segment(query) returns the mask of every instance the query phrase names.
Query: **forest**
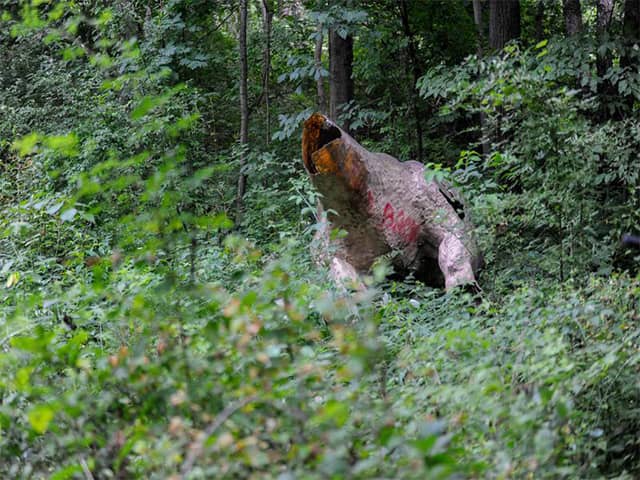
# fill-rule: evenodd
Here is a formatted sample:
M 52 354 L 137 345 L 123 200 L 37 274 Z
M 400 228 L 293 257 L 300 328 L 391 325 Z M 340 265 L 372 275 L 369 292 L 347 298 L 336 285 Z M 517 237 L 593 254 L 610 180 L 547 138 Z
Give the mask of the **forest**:
M 640 176 L 640 0 L 0 0 L 0 479 L 278 479 L 629 479 L 640 478 Z M 449 185 L 461 194 L 483 262 L 474 286 L 432 286 L 411 272 L 398 272 L 394 247 L 376 258 L 355 289 L 335 281 L 327 264 L 313 254 L 324 227 L 318 206 L 329 199 L 313 185 L 301 147 L 304 121 L 320 111 L 367 150 L 424 165 L 424 181 Z M 349 232 L 333 227 L 326 243 L 341 241 Z M 343 203 L 327 211 L 338 219 Z

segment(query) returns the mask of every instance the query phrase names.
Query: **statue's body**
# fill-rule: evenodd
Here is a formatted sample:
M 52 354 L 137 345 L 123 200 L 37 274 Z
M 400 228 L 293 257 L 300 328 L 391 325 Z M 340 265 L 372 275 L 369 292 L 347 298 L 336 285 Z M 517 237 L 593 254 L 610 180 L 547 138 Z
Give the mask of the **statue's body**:
M 449 287 L 466 284 L 475 284 L 475 274 L 480 257 L 471 234 L 471 225 L 465 222 L 461 204 L 438 182 L 425 182 L 423 165 L 417 162 L 401 162 L 389 155 L 367 151 L 350 136 L 321 114 L 313 114 L 304 124 L 302 151 L 304 164 L 316 188 L 322 195 L 319 213 L 325 224 L 319 233 L 322 252 L 331 252 L 330 264 L 332 273 L 338 281 L 352 280 L 358 282 L 358 275 L 368 272 L 375 260 L 382 255 L 392 252 L 398 252 L 393 258 L 394 268 L 401 273 L 414 272 L 415 276 L 433 286 L 442 285 Z M 329 233 L 334 227 L 347 232 L 347 236 L 329 241 Z M 326 211 L 338 213 L 326 215 Z

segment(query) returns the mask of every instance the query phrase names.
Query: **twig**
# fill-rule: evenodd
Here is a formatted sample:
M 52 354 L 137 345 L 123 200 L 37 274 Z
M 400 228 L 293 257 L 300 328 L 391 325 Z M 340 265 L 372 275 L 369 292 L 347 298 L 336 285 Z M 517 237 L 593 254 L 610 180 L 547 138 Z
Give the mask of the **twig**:
M 91 472 L 84 458 L 80 460 L 80 465 L 85 476 L 87 480 L 94 480 L 94 477 Z
M 236 12 L 234 11 L 233 11 L 226 17 L 217 25 L 210 31 L 214 32 L 221 28 L 222 26 L 226 24 L 227 20 Z
M 12 338 L 25 332 L 33 328 L 32 326 L 28 326 L 21 329 L 19 329 L 11 333 L 2 339 L 0 341 L 0 347 L 4 346 L 8 341 Z
M 196 445 L 192 447 L 190 452 L 183 464 L 181 468 L 181 474 L 183 478 L 193 469 L 196 460 L 203 452 L 205 443 L 212 434 L 226 422 L 236 411 L 253 402 L 259 397 L 256 394 L 242 399 L 238 400 L 228 405 L 223 411 L 219 413 L 209 427 L 204 432 L 202 436 L 196 444 Z

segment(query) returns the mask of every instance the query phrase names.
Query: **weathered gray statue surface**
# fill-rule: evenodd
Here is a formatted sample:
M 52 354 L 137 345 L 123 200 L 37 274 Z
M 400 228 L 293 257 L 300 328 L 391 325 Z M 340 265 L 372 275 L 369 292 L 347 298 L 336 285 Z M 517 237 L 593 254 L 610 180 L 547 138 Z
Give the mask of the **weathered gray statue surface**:
M 480 262 L 480 256 L 472 236 L 470 223 L 465 218 L 463 205 L 449 189 L 436 182 L 425 182 L 423 165 L 415 161 L 401 162 L 387 154 L 369 152 L 344 131 L 323 115 L 316 113 L 304 122 L 301 157 L 313 183 L 322 196 L 319 214 L 325 224 L 319 232 L 320 257 L 329 261 L 332 274 L 339 283 L 353 281 L 359 284 L 359 275 L 368 272 L 377 257 L 394 252 L 391 256 L 395 271 L 402 274 L 412 273 L 429 285 L 449 288 L 460 285 L 477 285 L 475 274 Z M 346 231 L 346 237 L 330 240 L 329 234 L 334 227 Z

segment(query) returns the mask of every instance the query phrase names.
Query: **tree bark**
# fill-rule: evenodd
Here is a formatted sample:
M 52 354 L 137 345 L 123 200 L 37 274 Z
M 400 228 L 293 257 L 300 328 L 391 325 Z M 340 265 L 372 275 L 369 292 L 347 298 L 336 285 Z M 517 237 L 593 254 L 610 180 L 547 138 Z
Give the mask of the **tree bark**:
M 482 5 L 481 0 L 473 0 L 472 4 L 473 6 L 474 18 L 474 22 L 476 26 L 477 34 L 477 53 L 479 57 L 483 57 L 483 47 L 485 39 L 482 22 Z
M 484 32 L 482 22 L 482 5 L 481 0 L 473 0 L 474 22 L 476 26 L 477 34 L 477 55 L 480 59 L 483 55 L 483 47 L 485 40 Z M 486 117 L 482 110 L 479 114 L 480 130 L 481 136 L 480 142 L 483 156 L 486 157 L 490 154 L 490 150 L 489 135 L 486 126 Z
M 243 207 L 243 199 L 246 189 L 247 178 L 244 170 L 246 165 L 246 150 L 248 143 L 248 127 L 249 119 L 248 96 L 247 82 L 248 72 L 247 49 L 247 0 L 240 0 L 239 7 L 240 24 L 239 33 L 240 78 L 240 112 L 241 116 L 240 127 L 240 145 L 241 149 L 240 164 L 240 171 L 238 179 L 236 205 L 238 218 L 240 217 Z
M 631 46 L 640 40 L 640 0 L 626 0 L 624 6 L 624 11 L 623 32 L 625 43 Z
M 407 52 L 413 77 L 413 85 L 411 86 L 410 93 L 412 100 L 412 109 L 414 114 L 417 144 L 417 160 L 422 162 L 423 158 L 423 140 L 422 113 L 419 104 L 419 96 L 416 87 L 418 81 L 422 74 L 417 55 L 414 37 L 410 27 L 408 7 L 406 0 L 400 0 L 400 5 L 401 19 L 404 33 L 407 39 Z
M 583 28 L 582 14 L 581 9 L 580 0 L 563 0 L 563 13 L 566 33 L 569 37 L 575 35 L 581 32 Z
M 322 66 L 322 55 L 324 39 L 322 23 L 318 23 L 316 37 L 314 57 L 314 60 L 316 71 L 317 108 L 321 113 L 326 114 L 327 112 L 326 96 L 324 84 L 324 79 L 320 73 Z
M 263 93 L 265 101 L 266 131 L 266 145 L 269 145 L 271 135 L 270 130 L 270 105 L 269 90 L 271 67 L 271 31 L 273 15 L 273 11 L 269 7 L 269 0 L 261 0 L 263 27 L 265 38 L 265 43 L 263 53 L 263 76 L 262 81 Z
M 538 0 L 536 6 L 536 11 L 534 20 L 535 26 L 535 38 L 536 42 L 542 41 L 544 37 L 544 26 L 545 8 L 545 4 L 544 0 Z
M 519 38 L 520 34 L 520 0 L 490 0 L 489 4 L 490 8 L 489 43 L 490 47 L 497 50 L 501 49 L 511 40 Z
M 630 69 L 630 71 L 637 71 L 638 58 L 637 53 L 634 55 L 632 54 L 634 47 L 640 42 L 640 0 L 626 0 L 624 6 L 623 35 L 623 42 L 624 48 L 620 60 L 621 67 Z M 628 111 L 632 110 L 636 99 L 633 94 L 627 94 L 625 100 L 625 104 Z
M 613 10 L 613 0 L 598 0 L 597 5 L 597 33 L 601 41 L 608 31 L 612 16 Z M 599 77 L 603 77 L 611 66 L 612 62 L 611 56 L 607 53 L 603 55 L 598 55 L 597 62 L 597 72 Z
M 608 29 L 611 21 L 613 10 L 614 0 L 597 0 L 597 32 L 601 34 L 605 33 Z
M 335 29 L 331 29 L 329 33 L 330 75 L 330 117 L 336 121 L 345 104 L 352 100 L 354 96 L 354 84 L 352 78 L 353 52 L 353 38 L 348 34 L 346 38 L 342 38 Z M 343 122 L 345 130 L 349 130 L 348 122 Z

